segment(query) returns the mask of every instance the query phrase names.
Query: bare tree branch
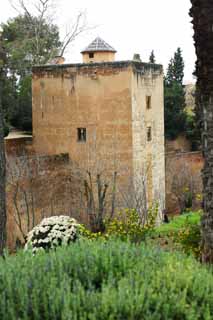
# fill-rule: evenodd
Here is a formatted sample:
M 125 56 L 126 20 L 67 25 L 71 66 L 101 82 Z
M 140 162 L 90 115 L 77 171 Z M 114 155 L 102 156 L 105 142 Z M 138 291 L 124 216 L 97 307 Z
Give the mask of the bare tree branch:
M 26 0 L 10 0 L 11 6 L 20 14 L 25 15 L 28 19 L 29 25 L 27 27 L 34 31 L 35 37 L 35 43 L 34 44 L 35 48 L 34 57 L 35 55 L 34 63 L 39 65 L 42 62 L 40 56 L 41 48 L 42 44 L 41 37 L 43 30 L 43 26 L 45 22 L 48 26 L 49 25 L 53 24 L 55 19 L 54 8 L 56 4 L 56 0 L 35 0 L 31 3 Z M 73 44 L 76 39 L 82 34 L 97 27 L 93 26 L 89 26 L 87 20 L 87 16 L 86 11 L 80 11 L 74 19 L 67 24 L 65 35 L 61 41 L 61 45 L 58 51 L 58 55 L 63 56 L 68 47 Z M 49 60 L 52 59 L 55 53 L 55 49 L 54 51 L 50 53 Z
M 88 25 L 86 11 L 80 11 L 77 15 L 75 21 L 70 23 L 68 27 L 65 29 L 67 29 L 64 37 L 62 41 L 62 44 L 60 50 L 60 56 L 63 56 L 68 47 L 69 46 L 75 41 L 77 37 L 86 32 L 95 28 L 97 27 L 95 26 L 90 26 Z

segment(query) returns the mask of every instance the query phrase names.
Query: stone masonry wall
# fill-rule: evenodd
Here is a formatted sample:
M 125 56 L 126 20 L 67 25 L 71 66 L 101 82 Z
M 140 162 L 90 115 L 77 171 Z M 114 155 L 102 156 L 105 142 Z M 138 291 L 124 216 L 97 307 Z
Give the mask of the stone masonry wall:
M 117 183 L 125 187 L 129 184 L 132 177 L 137 175 L 145 164 L 145 172 L 148 167 L 152 168 L 148 175 L 149 179 L 149 193 L 153 198 L 159 194 L 159 186 L 161 186 L 161 207 L 164 208 L 164 143 L 163 120 L 163 76 L 162 67 L 158 65 L 124 61 L 117 62 L 52 66 L 36 67 L 33 71 L 33 136 L 36 153 L 45 154 L 69 153 L 70 159 L 84 168 L 94 172 L 107 172 L 109 176 L 115 171 L 119 174 Z M 86 128 L 86 141 L 79 142 L 77 138 L 77 128 Z M 151 124 L 153 138 L 150 144 L 146 143 L 147 127 Z M 153 107 L 147 112 L 145 103 L 146 98 L 150 93 Z
M 72 171 L 68 154 L 39 156 L 26 153 L 21 155 L 7 154 L 7 242 L 10 249 L 14 248 L 17 242 L 24 242 L 24 236 L 33 226 L 40 222 L 43 217 L 63 214 L 72 216 L 83 222 L 87 222 L 78 209 L 80 209 L 76 204 L 79 187 L 79 180 L 77 175 Z
M 132 174 L 132 131 L 131 88 L 131 78 L 132 68 L 129 62 L 116 62 L 112 63 L 68 65 L 58 67 L 52 66 L 41 68 L 35 68 L 33 76 L 33 132 L 34 146 L 37 154 L 49 154 L 68 153 L 73 162 L 77 164 L 85 170 L 90 170 L 94 177 L 97 172 L 105 172 L 110 178 L 113 172 L 118 172 L 117 181 L 124 185 Z M 77 132 L 78 128 L 86 128 L 86 141 L 78 141 Z
M 32 136 L 27 137 L 9 138 L 5 138 L 5 147 L 6 153 L 9 157 L 9 155 L 20 156 L 27 152 L 29 154 L 33 154 L 34 152 L 33 147 Z
M 23 230 L 25 233 L 29 224 L 30 229 L 32 225 L 33 210 L 35 218 L 35 225 L 45 216 L 61 214 L 68 214 L 75 217 L 82 222 L 88 223 L 88 218 L 85 214 L 85 207 L 82 202 L 82 194 L 83 196 L 80 174 L 76 169 L 74 163 L 70 161 L 68 154 L 39 156 L 32 153 L 29 149 L 29 144 L 15 140 L 8 143 L 6 141 L 7 159 L 7 173 L 8 177 L 7 190 L 7 199 L 8 221 L 7 225 L 8 235 L 8 246 L 14 249 L 17 239 L 24 241 L 17 223 L 18 217 L 14 199 L 17 191 L 17 203 Z M 180 188 L 184 187 L 186 182 L 194 181 L 197 195 L 202 192 L 202 187 L 201 172 L 203 165 L 203 158 L 200 152 L 185 152 L 183 153 L 171 152 L 166 154 L 166 209 L 169 214 L 178 213 L 180 210 L 177 198 L 172 189 L 172 183 L 181 177 L 187 173 L 186 179 L 180 179 L 183 183 Z M 30 221 L 28 222 L 27 209 L 30 213 Z M 201 206 L 201 201 L 197 201 L 197 208 Z M 153 182 L 152 172 L 148 172 Z
M 164 133 L 163 88 L 163 75 L 162 68 L 159 67 L 153 70 L 151 67 L 144 71 L 136 68 L 134 71 L 132 79 L 132 104 L 133 134 L 133 158 L 134 174 L 136 177 L 144 174 L 147 176 L 147 189 L 149 204 L 153 201 L 159 201 L 160 209 L 164 211 L 165 205 L 165 167 L 164 144 Z M 148 136 L 148 130 L 150 130 L 150 142 Z M 150 99 L 148 107 L 147 103 L 147 99 Z

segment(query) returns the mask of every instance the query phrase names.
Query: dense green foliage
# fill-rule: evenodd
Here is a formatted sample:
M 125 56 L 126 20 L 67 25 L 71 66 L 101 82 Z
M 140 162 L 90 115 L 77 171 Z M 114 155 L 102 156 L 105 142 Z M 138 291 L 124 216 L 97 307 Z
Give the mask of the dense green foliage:
M 180 231 L 175 239 L 176 242 L 180 244 L 182 251 L 187 254 L 193 254 L 196 258 L 201 259 L 202 248 L 201 245 L 201 225 L 199 220 L 199 222 L 195 222 L 193 223 L 189 221 L 186 221 L 185 227 L 181 230 Z
M 32 65 L 42 64 L 46 63 L 50 58 L 57 54 L 57 49 L 60 45 L 59 36 L 59 31 L 57 26 L 46 21 L 40 17 L 29 16 L 26 14 L 24 15 L 20 15 L 14 18 L 10 19 L 5 23 L 1 25 L 2 31 L 2 36 L 4 43 L 4 45 L 8 55 L 8 65 L 11 70 L 20 76 L 24 76 L 30 73 Z
M 183 84 L 184 72 L 184 63 L 182 55 L 182 52 L 180 48 L 177 48 L 177 50 L 174 54 L 174 56 L 170 61 L 168 67 L 166 78 L 166 80 L 167 84 L 171 85 L 174 83 L 172 82 L 178 83 L 181 85 Z
M 6 123 L 21 129 L 28 130 L 32 130 L 32 113 L 31 80 L 31 69 L 33 65 L 44 64 L 57 53 L 57 49 L 60 47 L 59 34 L 57 26 L 37 17 L 30 16 L 26 15 L 20 15 L 12 19 L 1 25 L 2 33 L 2 41 L 6 53 L 5 72 L 3 87 L 3 106 L 5 114 Z
M 168 139 L 175 139 L 179 134 L 184 132 L 186 127 L 185 99 L 185 95 L 183 83 L 184 71 L 184 64 L 182 56 L 181 48 L 178 48 L 173 57 L 170 61 L 167 72 L 164 82 L 164 106 L 165 112 L 165 134 Z
M 197 125 L 197 115 L 196 108 L 193 113 L 188 113 L 186 117 L 186 137 L 188 138 L 192 145 L 192 151 L 196 151 L 201 148 L 200 147 L 201 139 L 201 135 Z
M 166 138 L 172 140 L 176 138 L 180 134 L 184 134 L 190 141 L 192 146 L 192 150 L 198 150 L 200 143 L 200 128 L 199 130 L 200 122 L 200 116 L 197 110 L 197 108 L 189 113 L 186 109 L 185 96 L 185 86 L 183 85 L 184 71 L 184 63 L 181 50 L 179 47 L 170 61 L 168 66 L 167 73 L 164 80 L 164 101 L 165 123 L 165 132 Z
M 13 114 L 11 114 L 10 121 L 10 122 L 12 126 L 17 127 L 27 131 L 31 131 L 32 129 L 32 104 L 31 83 L 31 75 L 26 75 L 25 77 L 20 79 L 19 84 L 19 88 L 17 98 L 17 109 L 13 110 Z
M 178 83 L 174 81 L 171 85 L 167 83 L 165 79 L 164 86 L 164 93 L 165 115 L 165 132 L 166 138 L 171 139 L 175 139 L 179 134 L 184 132 L 185 131 L 186 121 L 186 115 L 184 111 L 185 105 L 185 100 L 183 87 Z
M 10 76 L 10 78 L 7 74 L 7 72 L 6 68 L 5 68 L 2 79 L 2 104 L 4 115 L 5 135 L 6 136 L 9 132 L 9 125 L 11 124 L 11 120 L 14 116 L 16 112 L 17 104 L 17 94 L 16 90 L 17 90 L 15 77 Z
M 213 276 L 211 271 L 200 265 L 193 259 L 177 253 L 175 254 L 139 245 L 134 245 L 126 242 L 114 241 L 105 242 L 101 241 L 87 242 L 79 242 L 67 248 L 61 248 L 46 254 L 39 254 L 35 256 L 21 252 L 16 256 L 9 257 L 0 260 L 0 273 L 1 277 L 0 288 L 1 299 L 0 304 L 0 318 L 5 320 L 22 319 L 54 320 L 85 319 L 135 319 L 158 320 L 169 319 L 189 319 L 193 320 L 200 319 L 210 320 L 213 316 L 212 302 L 213 298 Z
M 6 116 L 7 111 L 5 108 L 5 100 L 11 101 L 10 100 L 10 96 L 5 95 L 5 89 L 8 84 L 6 80 L 7 77 L 6 76 L 7 72 L 5 64 L 6 60 L 6 53 L 4 48 L 1 34 L 0 35 L 0 108 L 1 124 L 2 122 L 4 136 L 7 136 L 9 129 Z
M 168 223 L 163 224 L 156 228 L 155 227 L 155 232 L 162 235 L 163 234 L 169 234 L 170 232 L 174 232 L 178 233 L 181 229 L 185 228 L 186 224 L 188 223 L 195 224 L 200 222 L 201 213 L 199 211 L 197 212 L 193 212 L 187 213 L 180 215 L 176 216 Z
M 187 254 L 191 254 L 195 256 L 198 260 L 201 256 L 201 237 L 200 222 L 202 213 L 199 211 L 197 212 L 193 212 L 181 215 L 173 218 L 170 223 L 161 225 L 161 226 L 154 229 L 151 233 L 151 238 L 154 238 L 156 243 L 158 243 L 160 238 L 160 242 L 169 245 L 170 249 L 180 250 Z

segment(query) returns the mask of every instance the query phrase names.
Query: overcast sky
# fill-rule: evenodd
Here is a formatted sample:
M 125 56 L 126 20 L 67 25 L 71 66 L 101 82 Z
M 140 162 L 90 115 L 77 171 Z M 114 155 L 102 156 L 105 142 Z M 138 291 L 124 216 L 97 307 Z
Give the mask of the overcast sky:
M 98 27 L 78 39 L 66 54 L 66 62 L 81 62 L 81 58 L 80 51 L 92 41 L 96 36 L 100 36 L 117 50 L 116 60 L 125 60 L 132 59 L 134 53 L 140 53 L 142 61 L 147 62 L 151 51 L 154 48 L 157 62 L 163 64 L 165 72 L 169 61 L 178 47 L 182 48 L 185 65 L 185 82 L 192 82 L 193 78 L 192 74 L 196 60 L 192 38 L 193 32 L 188 13 L 190 8 L 190 0 L 180 0 L 176 1 L 172 0 L 125 0 L 109 0 L 105 1 L 97 0 L 56 0 L 58 3 L 58 7 L 56 20 L 63 32 L 65 26 L 68 20 L 74 16 L 80 10 L 86 9 L 89 23 Z M 12 9 L 8 0 L 1 0 L 0 22 L 5 22 L 9 18 L 15 16 L 16 12 Z

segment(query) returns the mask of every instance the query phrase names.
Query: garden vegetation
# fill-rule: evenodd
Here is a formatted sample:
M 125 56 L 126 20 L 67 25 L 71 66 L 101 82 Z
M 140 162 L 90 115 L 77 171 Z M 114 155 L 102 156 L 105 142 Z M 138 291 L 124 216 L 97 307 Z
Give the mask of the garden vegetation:
M 9 256 L 0 260 L 0 319 L 9 320 L 13 319 L 32 320 L 49 319 L 53 320 L 84 319 L 149 319 L 153 320 L 158 319 L 213 319 L 213 290 L 212 271 L 202 266 L 192 258 L 178 253 L 172 253 L 157 249 L 118 240 L 104 241 L 100 239 L 96 241 L 81 240 L 68 247 L 61 247 L 46 253 L 39 253 L 34 256 L 29 252 L 21 252 L 14 256 Z

